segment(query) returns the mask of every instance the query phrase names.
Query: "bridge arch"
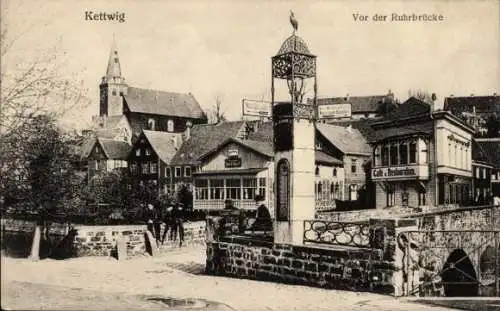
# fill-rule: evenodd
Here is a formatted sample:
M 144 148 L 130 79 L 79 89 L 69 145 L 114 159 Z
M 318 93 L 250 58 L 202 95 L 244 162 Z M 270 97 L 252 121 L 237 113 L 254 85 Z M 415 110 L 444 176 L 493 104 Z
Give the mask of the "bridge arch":
M 479 287 L 476 272 L 473 263 L 465 251 L 461 249 L 456 249 L 451 252 L 446 261 L 441 272 L 441 276 L 445 294 L 447 296 L 459 296 L 463 297 L 478 296 L 479 290 L 478 292 Z

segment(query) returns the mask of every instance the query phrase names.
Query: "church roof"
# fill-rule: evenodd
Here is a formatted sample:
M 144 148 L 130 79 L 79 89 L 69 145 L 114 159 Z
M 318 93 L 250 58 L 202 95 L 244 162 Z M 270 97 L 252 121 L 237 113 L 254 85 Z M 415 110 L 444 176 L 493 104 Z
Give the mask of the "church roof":
M 117 50 L 116 43 L 113 39 L 113 42 L 111 50 L 109 56 L 105 79 L 108 81 L 113 78 L 117 78 L 120 79 L 122 78 L 120 62 L 119 61 L 118 51 Z
M 143 130 L 144 135 L 150 144 L 152 148 L 161 160 L 166 163 L 169 164 L 175 154 L 179 148 L 182 142 L 182 133 L 173 133 L 157 131 Z
M 127 92 L 124 96 L 127 106 L 131 112 L 136 112 L 160 115 L 176 116 L 190 118 L 203 118 L 203 111 L 197 101 L 192 94 L 179 93 L 153 90 L 132 87 L 128 87 Z
M 303 39 L 294 34 L 293 35 L 287 38 L 283 43 L 277 54 L 278 55 L 293 52 L 305 54 L 311 54 L 307 45 Z

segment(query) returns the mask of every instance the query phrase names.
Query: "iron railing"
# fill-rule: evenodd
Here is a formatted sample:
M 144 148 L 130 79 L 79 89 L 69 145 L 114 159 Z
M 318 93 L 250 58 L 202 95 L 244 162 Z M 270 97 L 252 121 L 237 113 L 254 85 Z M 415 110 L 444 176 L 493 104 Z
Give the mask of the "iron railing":
M 342 222 L 318 220 L 306 220 L 304 223 L 304 243 L 313 243 L 360 247 L 366 248 L 370 246 L 370 227 L 369 222 L 364 221 L 362 222 Z

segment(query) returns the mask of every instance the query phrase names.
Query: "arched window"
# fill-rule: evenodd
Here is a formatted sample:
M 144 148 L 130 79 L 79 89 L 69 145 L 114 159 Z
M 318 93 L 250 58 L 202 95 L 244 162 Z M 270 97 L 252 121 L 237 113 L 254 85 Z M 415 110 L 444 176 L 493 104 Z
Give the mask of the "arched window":
M 173 132 L 174 130 L 174 121 L 170 119 L 169 121 L 168 119 L 167 126 L 167 131 L 169 132 Z
M 337 168 L 333 168 L 333 177 L 337 177 Z
M 287 221 L 289 217 L 289 197 L 290 193 L 289 174 L 290 169 L 289 162 L 285 159 L 281 159 L 277 165 L 277 176 L 276 180 L 277 184 L 276 209 L 276 216 L 277 220 L 282 221 Z
M 374 150 L 374 166 L 380 166 L 381 164 L 381 159 L 380 150 L 381 150 L 380 146 L 376 146 Z
M 315 175 L 318 176 L 319 174 L 319 168 L 320 167 L 316 166 L 315 171 Z
M 154 131 L 155 129 L 155 120 L 153 118 L 149 118 L 148 121 L 148 126 L 149 130 L 150 130 Z

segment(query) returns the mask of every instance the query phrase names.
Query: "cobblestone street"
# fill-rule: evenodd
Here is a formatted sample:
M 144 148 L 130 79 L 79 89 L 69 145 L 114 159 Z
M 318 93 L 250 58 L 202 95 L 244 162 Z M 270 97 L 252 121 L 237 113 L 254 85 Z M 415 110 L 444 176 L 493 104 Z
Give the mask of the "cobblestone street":
M 203 299 L 202 309 L 207 310 L 391 310 L 451 310 L 446 308 L 424 305 L 375 294 L 350 292 L 238 279 L 202 275 L 205 259 L 204 248 L 197 247 L 173 251 L 156 258 L 146 257 L 120 261 L 111 258 L 89 257 L 61 261 L 51 260 L 32 262 L 25 259 L 2 258 L 2 308 L 7 309 L 80 309 L 85 310 L 108 309 L 138 309 L 157 310 L 161 309 L 178 310 L 183 309 L 167 303 L 160 303 L 145 298 L 152 297 L 167 299 Z M 190 307 L 195 310 L 196 305 Z

